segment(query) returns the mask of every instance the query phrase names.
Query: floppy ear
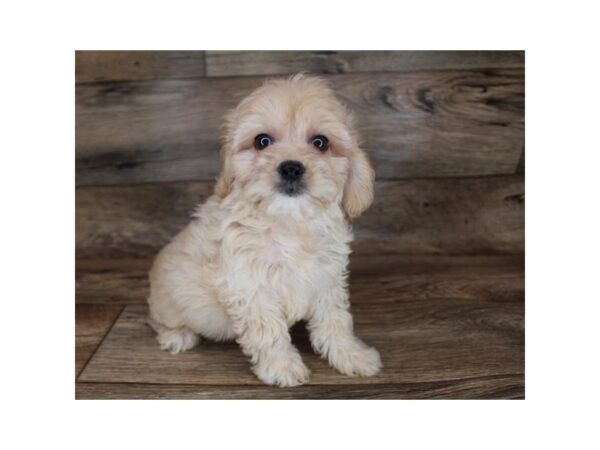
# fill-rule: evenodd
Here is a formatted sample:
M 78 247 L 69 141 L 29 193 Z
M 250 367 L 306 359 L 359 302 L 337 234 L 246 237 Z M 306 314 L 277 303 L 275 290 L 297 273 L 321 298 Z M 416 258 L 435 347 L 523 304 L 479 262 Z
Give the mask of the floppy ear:
M 231 152 L 231 148 L 230 121 L 227 117 L 221 131 L 221 140 L 222 144 L 220 152 L 221 158 L 221 172 L 215 186 L 215 193 L 222 198 L 226 197 L 230 193 L 234 178 L 233 170 L 231 166 L 230 158 Z
M 365 152 L 358 147 L 354 147 L 350 159 L 350 166 L 347 181 L 344 189 L 343 204 L 346 212 L 350 218 L 355 218 L 361 215 L 371 204 L 373 200 L 374 190 L 374 183 L 375 173 Z
M 233 181 L 233 175 L 230 162 L 229 161 L 228 152 L 223 146 L 221 149 L 221 172 L 215 186 L 215 193 L 222 198 L 226 197 L 230 193 Z

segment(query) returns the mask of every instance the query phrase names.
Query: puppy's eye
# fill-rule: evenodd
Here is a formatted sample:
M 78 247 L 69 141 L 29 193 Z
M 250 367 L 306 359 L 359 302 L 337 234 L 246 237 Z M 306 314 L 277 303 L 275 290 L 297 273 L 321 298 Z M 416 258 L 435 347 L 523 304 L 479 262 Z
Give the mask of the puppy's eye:
M 321 135 L 315 135 L 311 140 L 311 144 L 313 145 L 322 152 L 323 152 L 327 151 L 329 147 L 329 143 L 327 138 L 325 136 Z
M 265 148 L 273 143 L 273 138 L 270 136 L 266 134 L 260 134 L 256 136 L 254 141 L 254 145 L 257 150 L 261 150 Z

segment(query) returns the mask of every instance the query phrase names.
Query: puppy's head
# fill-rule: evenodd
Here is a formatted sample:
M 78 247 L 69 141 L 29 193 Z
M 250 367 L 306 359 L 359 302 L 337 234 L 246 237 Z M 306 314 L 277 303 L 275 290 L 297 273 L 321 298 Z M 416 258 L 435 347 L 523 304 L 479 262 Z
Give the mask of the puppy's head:
M 358 217 L 372 203 L 374 172 L 365 153 L 360 147 L 352 116 L 335 97 L 332 91 L 322 79 L 297 74 L 290 79 L 269 81 L 249 95 L 226 117 L 222 139 L 222 171 L 216 186 L 216 193 L 223 198 L 236 189 L 249 201 L 271 213 L 286 212 L 301 208 L 325 208 L 334 203 L 342 204 L 349 217 Z

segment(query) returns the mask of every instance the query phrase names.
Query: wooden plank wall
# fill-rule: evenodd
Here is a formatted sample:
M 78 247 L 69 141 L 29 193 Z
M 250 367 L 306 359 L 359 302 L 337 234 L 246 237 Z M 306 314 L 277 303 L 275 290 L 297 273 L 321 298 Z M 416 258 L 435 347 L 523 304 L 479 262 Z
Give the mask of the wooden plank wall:
M 266 78 L 305 71 L 326 76 L 338 94 L 356 114 L 366 148 L 377 170 L 377 193 L 375 205 L 355 224 L 358 248 L 366 251 L 385 252 L 449 254 L 524 253 L 524 52 L 496 52 L 88 52 L 76 52 L 76 224 L 77 256 L 85 259 L 99 256 L 146 257 L 154 253 L 186 222 L 188 213 L 211 192 L 212 184 L 219 171 L 218 130 L 223 114 Z

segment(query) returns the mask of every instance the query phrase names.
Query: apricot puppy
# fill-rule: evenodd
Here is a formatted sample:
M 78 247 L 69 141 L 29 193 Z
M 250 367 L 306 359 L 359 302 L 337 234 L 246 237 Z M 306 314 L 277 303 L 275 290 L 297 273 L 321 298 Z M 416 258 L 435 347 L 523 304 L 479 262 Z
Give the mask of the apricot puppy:
M 156 332 L 161 348 L 175 353 L 190 349 L 199 342 L 199 336 L 215 340 L 236 340 L 249 358 L 255 375 L 265 383 L 281 386 L 295 386 L 309 381 L 309 371 L 290 339 L 289 326 L 300 320 L 307 320 L 312 347 L 342 374 L 368 376 L 376 374 L 382 366 L 378 352 L 354 336 L 347 289 L 347 268 L 352 234 L 348 220 L 361 214 L 372 203 L 374 172 L 365 153 L 360 147 L 352 117 L 322 79 L 297 74 L 290 79 L 269 81 L 252 93 L 227 115 L 223 129 L 221 156 L 223 166 L 213 194 L 193 215 L 190 223 L 159 253 L 150 272 L 150 323 Z

